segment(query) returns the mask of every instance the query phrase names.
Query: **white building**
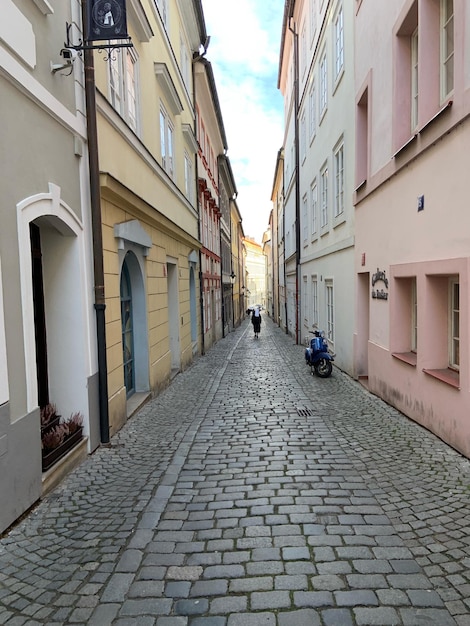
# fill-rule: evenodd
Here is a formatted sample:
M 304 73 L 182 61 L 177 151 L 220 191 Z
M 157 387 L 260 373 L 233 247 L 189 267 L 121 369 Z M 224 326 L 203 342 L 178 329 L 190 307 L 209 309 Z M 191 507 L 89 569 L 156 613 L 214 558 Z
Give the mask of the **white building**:
M 300 343 L 314 326 L 324 330 L 331 348 L 337 355 L 335 362 L 343 370 L 353 373 L 354 289 L 354 208 L 352 202 L 354 178 L 353 170 L 355 133 L 354 100 L 354 5 L 341 0 L 300 2 L 286 2 L 282 35 L 279 84 L 285 100 L 286 121 L 285 144 L 285 245 L 288 329 Z

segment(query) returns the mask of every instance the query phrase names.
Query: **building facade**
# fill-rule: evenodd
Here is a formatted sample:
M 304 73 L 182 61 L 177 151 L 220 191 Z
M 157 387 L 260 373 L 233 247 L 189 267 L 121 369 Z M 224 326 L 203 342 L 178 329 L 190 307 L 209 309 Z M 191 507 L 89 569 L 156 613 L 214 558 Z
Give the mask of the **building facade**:
M 284 205 L 284 187 L 283 183 L 284 163 L 284 151 L 282 148 L 278 151 L 271 195 L 271 200 L 273 205 L 272 214 L 270 221 L 272 234 L 273 274 L 273 319 L 283 330 L 287 330 L 286 315 L 285 276 L 284 249 L 284 224 L 285 220 Z
M 246 251 L 246 262 L 247 284 L 248 295 L 246 303 L 247 307 L 251 306 L 260 305 L 265 309 L 267 304 L 266 281 L 266 258 L 263 250 L 263 246 L 250 237 L 245 237 L 244 244 Z
M 222 306 L 223 334 L 224 336 L 234 328 L 235 324 L 235 312 L 233 302 L 233 288 L 238 270 L 237 263 L 232 264 L 232 250 L 231 239 L 232 235 L 231 210 L 232 204 L 235 200 L 237 191 L 231 166 L 230 161 L 226 155 L 220 155 L 218 159 L 219 163 L 219 189 L 220 219 L 220 239 L 221 255 L 222 277 Z
M 467 189 L 466 184 L 470 130 L 470 5 L 462 0 L 405 0 L 380 4 L 364 1 L 356 3 L 356 169 L 355 175 L 357 312 L 355 334 L 355 370 L 357 376 L 367 378 L 370 390 L 466 455 L 470 457 L 470 435 L 468 278 L 470 245 Z
M 233 307 L 233 326 L 237 328 L 245 317 L 245 313 L 247 298 L 247 280 L 246 249 L 244 245 L 244 234 L 241 215 L 235 195 L 230 201 L 231 227 L 231 284 Z
M 32 505 L 53 482 L 55 469 L 42 472 L 41 409 L 53 403 L 64 419 L 77 411 L 83 415 L 83 435 L 77 454 L 90 452 L 100 443 L 96 330 L 93 302 L 93 270 L 90 220 L 83 63 L 79 57 L 65 58 L 62 52 L 68 23 L 77 37 L 81 32 L 81 4 L 76 0 L 52 3 L 45 0 L 27 3 L 15 0 L 3 0 L 0 30 L 0 115 L 2 119 L 0 149 L 2 189 L 0 204 L 0 499 L 0 533 Z
M 197 172 L 198 179 L 199 232 L 202 245 L 200 252 L 202 303 L 202 331 L 204 350 L 208 349 L 223 336 L 223 294 L 221 244 L 221 227 L 219 158 L 227 152 L 227 144 L 212 67 L 205 57 L 199 56 L 194 64 L 196 101 L 196 133 L 198 144 Z
M 286 2 L 280 65 L 280 87 L 285 99 L 286 121 L 285 165 L 286 195 L 286 267 L 288 329 L 301 342 L 313 328 L 324 330 L 332 351 L 336 353 L 336 365 L 349 373 L 353 373 L 354 289 L 354 209 L 352 200 L 354 179 L 353 163 L 355 134 L 354 99 L 354 5 L 340 0 L 318 2 Z
M 131 0 L 128 4 L 128 32 L 134 46 L 117 50 L 105 57 L 95 54 L 96 98 L 104 264 L 104 279 L 106 310 L 106 344 L 110 434 L 116 432 L 131 414 L 149 395 L 162 389 L 176 373 L 185 368 L 201 350 L 200 263 L 200 245 L 196 179 L 196 116 L 192 64 L 193 55 L 198 55 L 206 37 L 201 1 L 193 0 L 183 5 L 176 0 L 144 0 L 138 3 Z

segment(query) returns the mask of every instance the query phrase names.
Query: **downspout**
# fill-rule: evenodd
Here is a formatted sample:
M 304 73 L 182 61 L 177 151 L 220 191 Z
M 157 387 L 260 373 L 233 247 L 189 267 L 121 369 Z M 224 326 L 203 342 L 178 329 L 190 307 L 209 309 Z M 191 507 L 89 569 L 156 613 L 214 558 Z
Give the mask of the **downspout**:
M 298 60 L 298 36 L 295 30 L 295 22 L 293 30 L 289 22 L 289 30 L 292 32 L 294 41 L 294 103 L 295 125 L 295 184 L 296 188 L 295 199 L 296 233 L 296 277 L 295 300 L 295 320 L 296 326 L 295 331 L 296 343 L 299 344 L 299 282 L 300 260 L 300 245 L 301 241 L 300 224 L 300 177 L 299 164 L 300 160 L 298 111 L 299 113 L 299 83 Z
M 285 325 L 285 333 L 288 334 L 288 320 L 287 291 L 287 287 L 286 256 L 286 245 L 285 229 L 286 225 L 285 204 L 284 199 L 285 197 L 283 189 L 283 256 L 284 258 L 283 263 L 284 285 L 284 303 Z
M 221 282 L 220 286 L 221 294 L 221 302 L 222 324 L 222 338 L 225 338 L 225 297 L 223 277 L 223 260 L 222 233 L 222 229 L 221 224 L 222 220 L 220 218 L 219 225 L 219 246 L 221 263 L 220 266 Z M 219 210 L 221 205 L 220 197 L 221 181 L 220 183 L 221 178 L 220 174 L 221 168 L 221 155 L 217 156 L 218 166 L 218 178 L 219 200 Z
M 204 317 L 204 298 L 203 300 L 204 288 L 202 266 L 202 251 L 200 246 L 199 253 L 199 264 L 200 316 L 201 340 L 201 355 L 205 355 L 205 340 Z M 196 209 L 198 217 L 198 241 L 202 244 L 201 214 L 200 210 L 199 194 L 198 161 L 196 153 L 195 164 L 196 203 Z M 194 100 L 194 108 L 196 108 L 196 90 L 195 67 L 195 63 L 203 58 L 207 52 L 207 50 L 210 40 L 208 36 L 202 54 L 194 53 L 192 61 L 192 76 Z M 197 123 L 197 118 L 194 114 L 194 135 L 198 144 Z
M 102 444 L 109 444 L 110 440 L 109 429 L 109 416 L 108 395 L 105 312 L 104 273 L 101 210 L 97 130 L 96 111 L 96 97 L 93 50 L 84 48 L 84 66 L 85 88 L 88 152 L 90 184 L 90 193 L 94 279 L 94 305 L 96 316 L 99 400 L 100 438 Z M 87 24 L 86 8 L 87 3 L 82 1 L 82 17 L 83 25 Z

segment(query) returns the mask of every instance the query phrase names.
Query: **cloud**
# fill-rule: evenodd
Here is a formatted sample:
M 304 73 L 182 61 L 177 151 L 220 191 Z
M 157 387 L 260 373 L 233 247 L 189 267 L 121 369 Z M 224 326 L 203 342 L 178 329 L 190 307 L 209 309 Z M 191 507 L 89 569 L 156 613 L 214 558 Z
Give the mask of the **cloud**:
M 255 237 L 259 242 L 267 225 L 272 205 L 270 201 L 277 153 L 282 144 L 283 136 L 283 99 L 277 87 L 279 54 L 284 0 L 274 0 L 268 3 L 261 0 L 239 0 L 235 3 L 227 3 L 220 0 L 202 0 L 207 31 L 211 38 L 206 58 L 212 63 L 227 138 L 228 150 L 238 192 L 238 205 L 242 216 L 245 235 Z

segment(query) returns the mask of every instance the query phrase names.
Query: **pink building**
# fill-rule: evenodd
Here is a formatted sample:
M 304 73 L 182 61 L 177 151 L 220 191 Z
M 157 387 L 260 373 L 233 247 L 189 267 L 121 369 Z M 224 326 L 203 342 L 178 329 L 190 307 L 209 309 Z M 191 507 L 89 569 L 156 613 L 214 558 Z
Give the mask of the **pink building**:
M 356 0 L 356 179 L 355 183 L 357 300 L 354 359 L 356 376 L 366 379 L 370 390 L 470 458 L 469 278 L 470 264 L 470 203 L 468 190 L 470 129 L 470 3 L 466 0 L 395 0 L 391 2 Z

